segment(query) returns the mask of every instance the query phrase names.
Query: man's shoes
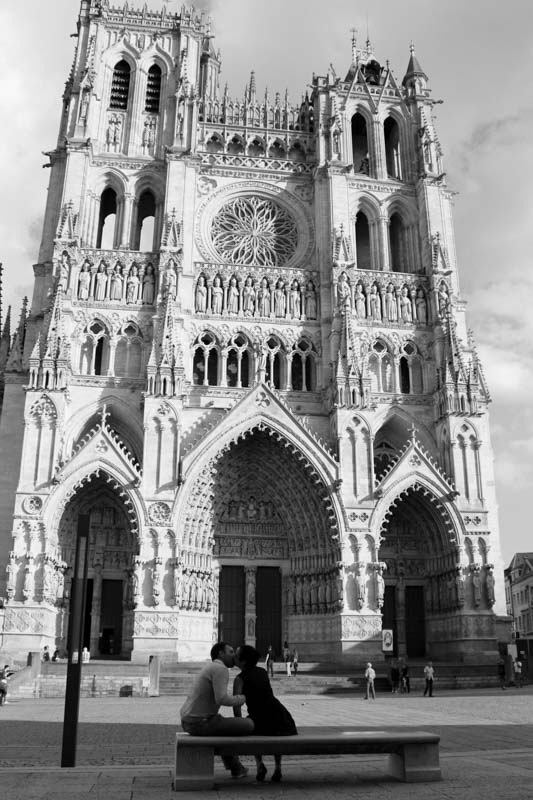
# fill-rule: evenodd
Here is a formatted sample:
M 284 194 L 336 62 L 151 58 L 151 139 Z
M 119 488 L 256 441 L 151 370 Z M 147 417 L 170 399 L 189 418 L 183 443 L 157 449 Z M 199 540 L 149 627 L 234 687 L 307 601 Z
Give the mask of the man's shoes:
M 258 767 L 257 766 L 256 780 L 260 782 L 263 782 L 265 778 L 267 773 L 267 769 L 262 761 Z
M 231 769 L 231 774 L 233 778 L 238 779 L 246 777 L 248 774 L 248 768 L 241 764 L 240 765 Z
M 282 779 L 282 774 L 280 769 L 276 768 L 273 773 L 271 778 L 271 782 L 280 782 Z

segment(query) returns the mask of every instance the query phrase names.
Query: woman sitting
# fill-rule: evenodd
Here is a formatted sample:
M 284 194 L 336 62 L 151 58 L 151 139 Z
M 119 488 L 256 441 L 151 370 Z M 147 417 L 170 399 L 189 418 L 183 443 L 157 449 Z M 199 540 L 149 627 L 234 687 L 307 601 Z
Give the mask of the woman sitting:
M 244 694 L 249 716 L 254 722 L 254 734 L 276 736 L 297 734 L 296 725 L 290 713 L 280 701 L 274 696 L 268 675 L 264 668 L 256 666 L 261 655 L 254 647 L 247 645 L 237 648 L 236 659 L 236 664 L 241 670 L 234 680 L 233 693 Z M 264 781 L 267 771 L 262 759 L 262 755 L 255 756 L 257 770 L 256 777 L 257 781 Z M 281 765 L 281 755 L 275 754 L 275 768 L 271 779 L 274 783 L 282 780 Z M 240 717 L 242 708 L 234 708 L 234 714 Z

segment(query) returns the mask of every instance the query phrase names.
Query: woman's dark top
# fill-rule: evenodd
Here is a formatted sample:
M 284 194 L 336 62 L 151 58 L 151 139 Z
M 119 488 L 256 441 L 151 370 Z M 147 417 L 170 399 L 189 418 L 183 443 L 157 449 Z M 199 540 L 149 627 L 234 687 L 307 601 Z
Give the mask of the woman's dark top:
M 274 696 L 266 669 L 256 666 L 242 671 L 239 675 L 243 683 L 242 692 L 245 696 L 249 717 L 254 721 L 254 734 L 263 735 L 296 735 L 297 731 L 295 723 L 290 713 L 280 701 Z

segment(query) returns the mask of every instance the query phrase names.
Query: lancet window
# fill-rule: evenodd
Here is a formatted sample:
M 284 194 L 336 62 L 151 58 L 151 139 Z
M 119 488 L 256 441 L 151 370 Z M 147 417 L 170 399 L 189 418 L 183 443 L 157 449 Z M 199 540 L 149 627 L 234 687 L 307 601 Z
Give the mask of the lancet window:
M 384 127 L 385 149 L 387 172 L 389 178 L 393 178 L 398 180 L 402 180 L 400 141 L 400 132 L 398 124 L 391 116 L 385 120 Z
M 226 382 L 229 387 L 249 387 L 250 383 L 251 361 L 251 352 L 249 343 L 245 336 L 241 334 L 233 336 L 227 351 L 226 364 Z
M 311 343 L 303 339 L 293 346 L 291 362 L 291 385 L 293 390 L 298 391 L 314 391 L 316 387 L 316 353 Z
M 402 354 L 399 361 L 399 384 L 400 392 L 406 394 L 419 394 L 423 392 L 423 374 L 421 360 L 415 345 L 409 342 L 404 345 Z
M 351 124 L 352 146 L 352 155 L 354 172 L 358 173 L 369 174 L 369 162 L 368 141 L 366 121 L 362 114 L 357 113 L 352 117 Z
M 218 385 L 219 368 L 219 347 L 214 335 L 209 332 L 205 332 L 199 336 L 194 345 L 193 350 L 193 384 L 200 386 L 214 386 Z
M 273 385 L 277 389 L 283 388 L 282 383 L 284 376 L 284 352 L 281 343 L 277 338 L 272 336 L 267 341 L 265 355 L 266 360 L 265 367 L 265 380 Z
M 108 374 L 109 364 L 109 334 L 104 324 L 98 320 L 94 320 L 86 329 L 84 337 L 82 341 L 80 355 L 80 373 L 84 375 L 104 375 Z
M 115 246 L 116 232 L 117 208 L 117 197 L 116 193 L 112 188 L 108 187 L 102 193 L 100 199 L 99 218 L 96 241 L 96 248 L 100 249 L 113 249 Z
M 152 113 L 159 113 L 162 74 L 160 68 L 157 64 L 153 64 L 148 71 L 147 84 L 145 100 L 145 111 Z
M 128 106 L 128 101 L 130 82 L 131 69 L 127 61 L 121 60 L 115 66 L 113 72 L 110 98 L 109 109 L 126 110 Z
M 143 251 L 150 251 L 155 250 L 154 235 L 156 208 L 156 201 L 153 193 L 149 190 L 144 190 L 137 201 L 137 216 L 134 234 L 133 249 Z
M 142 336 L 137 325 L 129 321 L 122 329 L 116 345 L 114 363 L 114 374 L 118 377 L 129 377 L 136 378 L 141 376 L 142 364 Z
M 394 392 L 394 384 L 393 361 L 392 356 L 384 342 L 379 340 L 374 343 L 369 359 L 369 371 L 371 383 L 371 391 L 376 392 Z
M 370 238 L 370 229 L 368 219 L 365 213 L 361 211 L 356 214 L 356 222 L 355 226 L 356 232 L 356 264 L 358 269 L 364 269 L 368 270 L 372 268 Z
M 407 228 L 402 218 L 399 213 L 395 212 L 390 217 L 389 229 L 391 270 L 395 272 L 410 272 L 409 268 Z

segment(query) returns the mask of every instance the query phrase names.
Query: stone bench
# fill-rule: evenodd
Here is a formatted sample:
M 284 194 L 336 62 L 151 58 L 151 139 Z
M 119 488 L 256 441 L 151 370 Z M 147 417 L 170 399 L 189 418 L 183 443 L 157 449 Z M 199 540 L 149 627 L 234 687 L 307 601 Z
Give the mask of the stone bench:
M 214 784 L 214 759 L 215 755 L 289 755 L 388 754 L 388 772 L 399 780 L 409 782 L 441 781 L 441 773 L 439 761 L 439 747 L 440 735 L 417 731 L 346 731 L 331 729 L 323 732 L 302 732 L 294 736 L 246 736 L 232 737 L 210 736 L 202 737 L 181 733 L 176 734 L 176 749 L 172 788 L 177 791 L 213 788 Z

